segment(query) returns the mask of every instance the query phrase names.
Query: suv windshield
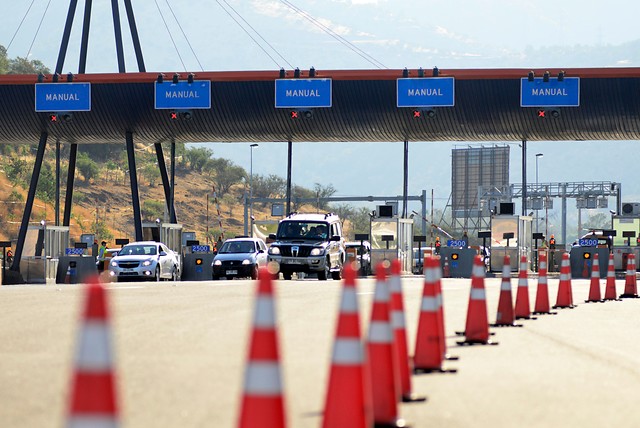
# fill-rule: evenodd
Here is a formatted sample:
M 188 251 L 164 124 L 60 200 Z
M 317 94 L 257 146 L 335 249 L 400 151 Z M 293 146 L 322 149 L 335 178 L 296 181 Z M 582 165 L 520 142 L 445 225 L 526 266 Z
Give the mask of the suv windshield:
M 326 240 L 328 236 L 328 224 L 321 222 L 286 221 L 280 224 L 277 235 L 278 239 L 309 239 Z

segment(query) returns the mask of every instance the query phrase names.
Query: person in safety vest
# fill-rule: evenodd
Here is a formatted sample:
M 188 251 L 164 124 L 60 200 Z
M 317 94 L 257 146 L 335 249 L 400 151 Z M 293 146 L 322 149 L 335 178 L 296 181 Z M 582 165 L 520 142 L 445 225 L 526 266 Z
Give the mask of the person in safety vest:
M 441 245 L 440 238 L 438 237 L 436 237 L 435 246 L 435 254 L 438 255 L 440 254 L 440 249 Z
M 549 272 L 554 271 L 555 267 L 554 260 L 556 245 L 556 241 L 554 236 L 553 233 L 550 237 L 549 242 L 549 259 L 548 270 Z
M 102 241 L 98 251 L 98 271 L 102 272 L 103 270 L 104 272 L 104 265 L 106 253 L 106 241 Z

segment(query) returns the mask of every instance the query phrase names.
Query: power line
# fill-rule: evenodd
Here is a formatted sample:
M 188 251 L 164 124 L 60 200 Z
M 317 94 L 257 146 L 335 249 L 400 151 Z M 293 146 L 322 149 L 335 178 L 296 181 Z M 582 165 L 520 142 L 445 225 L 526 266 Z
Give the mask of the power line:
M 275 63 L 278 68 L 281 68 L 280 64 L 269 54 L 266 50 L 247 30 L 225 7 L 221 4 L 219 0 L 215 0 L 219 5 L 232 20 L 238 24 L 238 25 L 249 37 L 271 60 Z M 265 40 L 265 44 L 266 43 L 292 68 L 294 67 L 285 59 L 270 45 Z M 244 22 L 246 22 L 236 10 L 234 9 L 225 1 L 228 7 L 232 9 Z M 247 23 L 252 30 L 257 34 L 264 40 L 260 34 Z
M 49 0 L 45 9 L 43 13 L 42 17 L 38 26 L 35 34 L 25 58 L 27 61 L 31 51 L 41 27 L 49 7 L 51 3 L 51 0 Z
M 154 0 L 154 1 L 162 19 L 168 34 L 171 40 L 175 50 L 183 67 L 186 73 L 187 69 L 178 49 L 170 30 L 159 6 L 157 0 Z
M 32 0 L 32 1 L 22 19 L 19 24 L 10 41 L 7 47 L 6 48 L 7 52 L 9 50 L 17 34 L 25 20 L 31 9 L 35 1 L 36 0 Z
M 195 52 L 189 40 L 184 31 L 173 10 L 168 1 L 169 0 L 165 0 L 167 5 L 173 16 L 185 39 L 191 51 L 194 56 L 200 67 L 201 71 L 205 71 L 201 64 L 198 57 Z
M 388 68 L 382 63 L 338 34 L 306 12 L 286 0 L 279 0 L 284 4 L 298 14 L 312 23 L 326 33 L 353 51 L 358 55 L 373 65 L 378 68 Z

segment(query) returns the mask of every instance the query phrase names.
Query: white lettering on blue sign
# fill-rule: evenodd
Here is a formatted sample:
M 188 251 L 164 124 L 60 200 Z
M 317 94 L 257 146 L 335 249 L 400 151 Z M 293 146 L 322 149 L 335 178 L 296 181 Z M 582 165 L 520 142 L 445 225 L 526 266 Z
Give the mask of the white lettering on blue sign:
M 165 97 L 168 98 L 190 98 L 195 99 L 200 98 L 200 96 L 197 92 L 193 91 L 181 91 L 175 90 L 177 91 L 166 91 L 165 93 Z
M 567 96 L 568 94 L 565 88 L 532 88 L 531 93 L 532 95 L 537 96 Z
M 410 96 L 443 96 L 444 94 L 442 93 L 441 88 L 423 88 L 421 89 L 408 89 L 407 91 L 407 95 Z
M 320 95 L 318 90 L 306 89 L 296 90 L 292 90 L 288 89 L 290 90 L 286 90 L 285 95 L 287 97 L 319 97 Z
M 79 101 L 80 99 L 77 93 L 48 93 L 50 94 L 46 94 L 45 99 L 47 101 Z

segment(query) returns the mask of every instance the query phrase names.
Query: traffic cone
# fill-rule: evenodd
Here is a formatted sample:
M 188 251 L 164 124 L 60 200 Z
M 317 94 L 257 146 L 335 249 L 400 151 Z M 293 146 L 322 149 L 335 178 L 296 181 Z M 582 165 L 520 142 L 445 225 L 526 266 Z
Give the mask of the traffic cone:
M 285 406 L 279 359 L 279 355 L 274 296 L 272 281 L 272 276 L 266 268 L 260 268 L 254 311 L 253 326 L 250 341 L 247 364 L 244 377 L 244 386 L 238 427 L 245 428 L 261 427 L 276 428 L 286 427 L 285 414 Z
M 627 262 L 627 268 L 625 278 L 625 286 L 624 293 L 619 296 L 619 298 L 638 298 L 637 289 L 636 272 L 635 259 L 635 255 L 632 253 L 628 255 Z
M 460 358 L 457 356 L 453 356 L 447 353 L 446 337 L 445 330 L 445 322 L 444 309 L 442 288 L 440 278 L 440 274 L 438 271 L 438 279 L 435 283 L 438 314 L 438 324 L 440 332 L 440 337 L 443 339 L 440 342 L 441 351 L 443 355 L 445 360 L 457 360 Z M 446 372 L 455 372 L 458 370 L 452 369 L 447 369 Z M 439 255 L 438 257 L 438 267 L 439 265 Z
M 557 297 L 556 304 L 553 308 L 574 308 L 573 301 L 571 279 L 571 275 L 569 257 L 569 253 L 563 253 L 562 257 L 561 266 L 560 278 Z
M 518 284 L 515 307 L 515 319 L 535 319 L 535 317 L 531 317 L 530 304 L 528 286 L 528 264 L 526 256 L 521 256 L 519 269 Z
M 373 417 L 370 393 L 370 386 L 366 377 L 367 373 L 366 356 L 361 337 L 358 303 L 356 292 L 356 279 L 357 273 L 350 262 L 344 269 L 344 276 L 343 287 L 332 358 L 324 410 L 323 427 L 359 427 L 366 428 L 372 425 Z
M 511 276 L 510 258 L 507 254 L 504 258 L 501 283 L 500 294 L 495 324 L 491 325 L 498 327 L 505 326 L 520 327 L 523 325 L 514 323 L 515 319 L 512 294 L 511 285 Z
M 547 252 L 543 250 L 540 254 L 539 259 L 538 280 L 536 294 L 536 299 L 533 314 L 557 314 L 557 312 L 550 311 L 547 270 Z
M 447 256 L 446 255 L 444 259 L 443 274 L 443 278 L 449 278 L 450 276 L 450 269 Z
M 68 421 L 67 425 L 76 428 L 103 426 L 115 427 L 119 424 L 118 417 L 118 407 L 112 357 L 112 341 L 109 320 L 109 312 L 106 294 L 97 277 L 93 277 L 88 282 L 82 323 L 79 333 L 75 357 L 75 366 L 72 386 Z
M 465 340 L 456 342 L 460 345 L 467 344 L 487 344 L 496 345 L 497 343 L 489 340 L 489 329 L 486 300 L 486 296 L 484 284 L 485 268 L 481 256 L 477 255 L 474 259 L 472 274 L 470 295 L 466 323 L 465 334 Z
M 390 308 L 391 312 L 391 320 L 394 337 L 394 345 L 397 355 L 398 371 L 400 378 L 400 387 L 402 402 L 426 401 L 426 397 L 422 397 L 412 393 L 411 380 L 410 374 L 413 370 L 411 366 L 411 362 L 408 355 L 408 349 L 406 331 L 406 327 L 402 289 L 401 278 L 401 272 L 402 268 L 400 260 L 394 258 L 391 262 L 391 274 L 388 281 L 390 293 L 391 304 Z
M 367 351 L 369 359 L 369 364 L 373 403 L 374 425 L 379 426 L 404 426 L 405 422 L 398 417 L 398 403 L 400 395 L 400 388 L 399 373 L 397 373 L 396 352 L 394 348 L 394 340 L 390 317 L 390 297 L 385 268 L 381 262 L 376 268 L 376 284 L 368 334 Z
M 440 267 L 438 258 L 432 257 L 425 257 L 424 262 L 424 277 L 425 277 L 419 317 L 417 331 L 413 361 L 414 371 L 418 373 L 427 372 L 454 372 L 457 370 L 446 370 L 442 368 L 443 359 L 445 359 L 446 347 L 442 345 L 445 340 L 440 318 L 441 311 L 439 307 L 440 301 L 438 293 L 440 278 Z
M 617 298 L 615 271 L 614 259 L 614 255 L 610 253 L 609 258 L 607 274 L 604 298 L 605 301 L 612 300 L 621 300 Z
M 587 300 L 585 300 L 586 303 L 593 302 L 602 302 L 601 296 L 600 285 L 600 280 L 599 257 L 597 252 L 596 252 L 593 259 L 591 277 L 589 295 Z

